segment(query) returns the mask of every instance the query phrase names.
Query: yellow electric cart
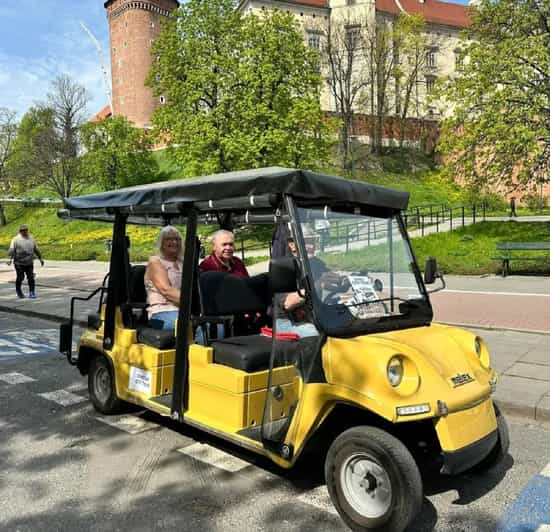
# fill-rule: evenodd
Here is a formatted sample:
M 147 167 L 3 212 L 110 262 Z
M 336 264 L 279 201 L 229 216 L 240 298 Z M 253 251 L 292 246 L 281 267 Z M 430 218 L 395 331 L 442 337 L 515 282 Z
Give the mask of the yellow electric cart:
M 98 312 L 89 316 L 87 328 L 80 337 L 76 353 L 71 352 L 73 319 L 61 326 L 60 349 L 88 380 L 90 397 L 96 409 L 105 414 L 114 413 L 130 403 L 186 423 L 265 456 L 284 468 L 291 468 L 306 450 L 322 452 L 329 495 L 343 520 L 352 530 L 404 530 L 419 511 L 422 503 L 421 468 L 437 466 L 443 474 L 457 474 L 470 468 L 489 466 L 508 451 L 508 434 L 505 421 L 490 397 L 498 380 L 483 339 L 465 330 L 432 323 L 432 310 L 426 285 L 442 279 L 432 258 L 427 262 L 423 277 L 416 262 L 401 213 L 408 205 L 408 193 L 298 169 L 268 168 L 146 185 L 66 199 L 62 218 L 108 221 L 114 225 L 109 276 L 94 294 L 101 293 Z M 130 224 L 180 225 L 185 231 L 183 270 L 178 322 L 175 331 L 158 330 L 148 320 L 142 266 L 130 264 L 126 226 Z M 273 225 L 276 237 L 268 272 L 245 279 L 218 272 L 199 273 L 198 224 L 212 224 L 229 229 L 260 223 Z M 288 294 L 298 294 L 303 299 L 298 312 L 289 312 L 284 303 Z M 289 254 L 285 243 L 290 236 L 296 242 L 297 254 Z M 196 329 L 202 329 L 205 346 L 194 343 Z M 249 316 L 263 316 L 264 323 L 246 321 Z M 224 336 L 217 339 L 218 324 L 223 324 Z

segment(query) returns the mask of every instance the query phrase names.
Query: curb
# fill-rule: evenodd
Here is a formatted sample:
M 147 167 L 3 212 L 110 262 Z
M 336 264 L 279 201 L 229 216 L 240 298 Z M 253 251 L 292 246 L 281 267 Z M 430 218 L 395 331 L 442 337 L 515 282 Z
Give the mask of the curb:
M 0 305 L 0 312 L 3 312 L 36 318 L 54 322 L 57 323 L 62 323 L 67 321 L 70 319 L 68 317 L 60 316 L 53 315 L 48 313 L 30 310 L 22 309 L 16 309 Z M 83 320 L 78 321 L 74 320 L 74 325 L 78 325 L 83 327 L 87 327 L 87 322 Z
M 535 406 L 521 405 L 499 398 L 495 398 L 493 395 L 493 399 L 506 415 L 525 418 L 532 421 L 548 423 L 550 422 L 550 409 L 538 406 L 545 396 L 541 397 Z
M 550 335 L 550 330 L 542 330 L 526 329 L 506 327 L 499 326 L 493 325 L 479 325 L 468 323 L 460 323 L 441 321 L 434 320 L 434 324 L 435 323 L 457 327 L 464 328 L 471 328 L 485 330 L 506 331 L 510 331 L 520 333 L 530 334 L 545 335 Z

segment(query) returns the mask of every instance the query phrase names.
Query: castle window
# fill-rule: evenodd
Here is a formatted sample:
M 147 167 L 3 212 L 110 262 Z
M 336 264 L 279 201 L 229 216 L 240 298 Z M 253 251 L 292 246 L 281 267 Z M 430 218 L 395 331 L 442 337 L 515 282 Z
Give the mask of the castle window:
M 345 30 L 345 41 L 347 50 L 354 50 L 358 49 L 360 42 L 361 31 L 361 27 L 357 25 L 353 25 L 351 26 L 347 26 Z
M 431 94 L 434 90 L 435 86 L 436 78 L 435 76 L 426 76 L 426 92 L 427 94 Z
M 437 65 L 437 49 L 435 48 L 430 48 L 426 53 L 426 63 L 427 67 L 431 68 L 435 68 Z
M 456 50 L 454 51 L 455 57 L 455 68 L 456 70 L 460 70 L 463 68 L 464 64 L 464 58 L 461 50 Z
M 309 48 L 315 49 L 316 50 L 320 50 L 320 34 L 316 32 L 311 31 L 307 31 L 307 40 Z

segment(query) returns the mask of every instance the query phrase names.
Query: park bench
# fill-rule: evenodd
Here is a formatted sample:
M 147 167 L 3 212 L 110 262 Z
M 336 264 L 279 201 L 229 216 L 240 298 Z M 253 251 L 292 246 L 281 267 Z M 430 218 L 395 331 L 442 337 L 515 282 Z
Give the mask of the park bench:
M 500 242 L 496 244 L 496 249 L 499 255 L 491 258 L 494 260 L 502 260 L 502 275 L 505 277 L 510 274 L 510 260 L 527 261 L 550 261 L 550 242 Z M 517 252 L 548 252 L 541 256 L 526 256 L 521 254 L 517 254 Z

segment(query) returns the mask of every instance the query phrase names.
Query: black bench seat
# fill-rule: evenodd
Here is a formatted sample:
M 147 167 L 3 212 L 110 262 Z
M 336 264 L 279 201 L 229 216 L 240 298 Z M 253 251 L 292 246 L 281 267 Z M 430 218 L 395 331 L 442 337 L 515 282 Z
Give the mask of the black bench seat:
M 213 362 L 250 373 L 269 369 L 270 360 L 272 348 L 272 338 L 264 335 L 249 335 L 245 336 L 232 337 L 212 342 L 213 354 Z M 277 343 L 274 367 L 278 367 L 295 364 L 297 355 L 300 348 L 300 342 L 289 340 L 284 340 Z
M 213 354 L 213 360 L 215 363 L 227 366 L 247 372 L 254 372 L 268 369 L 272 345 L 272 341 L 270 337 L 259 335 L 251 335 L 249 336 L 240 336 L 232 337 L 212 342 Z

